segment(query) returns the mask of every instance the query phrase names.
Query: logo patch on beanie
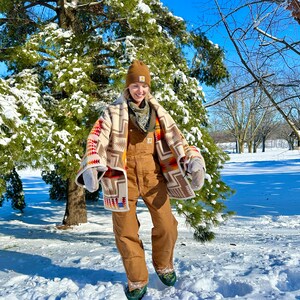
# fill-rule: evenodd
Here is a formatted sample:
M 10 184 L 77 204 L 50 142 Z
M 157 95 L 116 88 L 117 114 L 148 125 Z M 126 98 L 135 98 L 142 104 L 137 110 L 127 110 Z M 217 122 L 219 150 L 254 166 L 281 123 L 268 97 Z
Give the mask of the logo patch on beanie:
M 140 76 L 138 78 L 140 83 L 141 82 L 145 82 L 146 80 L 145 81 L 145 76 Z

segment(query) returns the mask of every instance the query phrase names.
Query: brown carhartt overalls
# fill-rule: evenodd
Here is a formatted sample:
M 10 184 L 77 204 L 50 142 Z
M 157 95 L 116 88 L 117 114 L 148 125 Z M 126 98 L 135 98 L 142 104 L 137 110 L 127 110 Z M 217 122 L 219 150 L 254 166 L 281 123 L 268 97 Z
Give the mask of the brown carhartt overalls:
M 157 272 L 163 272 L 173 270 L 173 253 L 175 244 L 177 237 L 177 222 L 171 211 L 171 207 L 166 185 L 157 157 L 155 143 L 154 132 L 142 133 L 130 120 L 129 127 L 127 157 L 127 167 L 128 189 L 130 212 L 112 212 L 114 230 L 117 248 L 121 254 L 128 280 L 129 290 L 139 288 L 148 283 L 148 272 L 145 260 L 145 256 L 142 242 L 139 238 L 138 232 L 140 224 L 137 218 L 136 209 L 138 198 L 142 197 L 150 212 L 153 225 L 152 232 L 152 258 L 154 267 Z

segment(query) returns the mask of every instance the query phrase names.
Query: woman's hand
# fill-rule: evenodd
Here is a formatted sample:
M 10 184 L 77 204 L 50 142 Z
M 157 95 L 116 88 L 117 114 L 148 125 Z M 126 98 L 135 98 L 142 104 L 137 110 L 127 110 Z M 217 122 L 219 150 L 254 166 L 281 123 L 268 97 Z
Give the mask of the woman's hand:
M 97 191 L 99 187 L 98 175 L 98 171 L 97 168 L 93 167 L 84 171 L 82 175 L 83 175 L 83 179 L 85 187 L 90 193 Z
M 191 185 L 192 189 L 196 191 L 201 189 L 202 188 L 204 184 L 205 174 L 205 170 L 200 159 L 194 158 L 196 159 L 192 159 L 188 165 L 188 167 L 187 171 L 191 174 L 192 182 L 191 180 Z

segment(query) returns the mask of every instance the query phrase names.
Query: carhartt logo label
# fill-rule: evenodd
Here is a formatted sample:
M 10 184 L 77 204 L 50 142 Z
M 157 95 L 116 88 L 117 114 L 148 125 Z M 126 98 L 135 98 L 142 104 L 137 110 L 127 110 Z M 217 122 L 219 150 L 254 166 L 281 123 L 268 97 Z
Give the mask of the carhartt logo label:
M 152 144 L 152 138 L 147 138 L 147 144 Z
M 145 76 L 139 76 L 139 82 L 145 82 Z

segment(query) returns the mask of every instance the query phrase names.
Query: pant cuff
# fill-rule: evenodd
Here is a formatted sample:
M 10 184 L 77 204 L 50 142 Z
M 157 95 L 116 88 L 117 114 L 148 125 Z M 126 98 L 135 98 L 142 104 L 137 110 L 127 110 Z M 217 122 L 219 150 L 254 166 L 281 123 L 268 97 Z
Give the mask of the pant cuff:
M 158 268 L 156 269 L 156 273 L 161 274 L 165 274 L 170 273 L 174 271 L 174 268 L 172 267 L 167 267 L 163 268 Z
M 133 282 L 129 280 L 128 281 L 128 287 L 129 291 L 135 290 L 136 289 L 140 289 L 144 287 L 144 286 L 148 284 L 148 282 L 147 281 L 143 281 Z

